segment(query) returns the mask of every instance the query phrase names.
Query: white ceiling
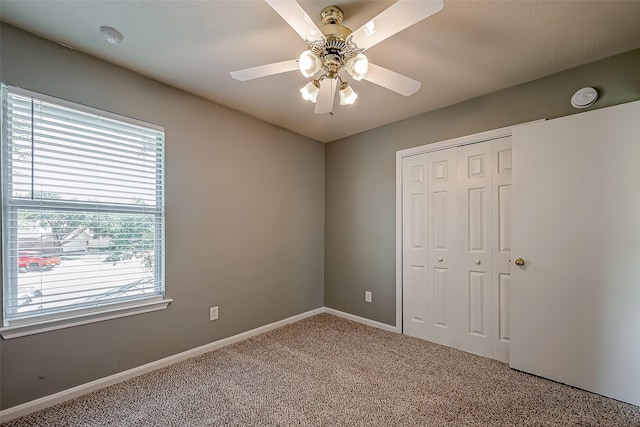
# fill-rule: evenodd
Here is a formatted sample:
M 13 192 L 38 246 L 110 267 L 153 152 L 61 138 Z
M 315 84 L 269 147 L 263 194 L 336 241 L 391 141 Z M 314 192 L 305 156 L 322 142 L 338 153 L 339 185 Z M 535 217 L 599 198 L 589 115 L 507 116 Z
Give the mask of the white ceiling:
M 302 99 L 298 90 L 309 80 L 296 71 L 245 82 L 236 81 L 229 76 L 230 71 L 297 58 L 306 47 L 304 41 L 264 2 L 259 0 L 209 1 L 30 1 L 0 0 L 0 16 L 3 21 L 44 37 L 119 65 L 313 139 L 328 142 L 609 56 L 640 47 L 640 1 L 446 1 L 442 11 L 367 50 L 369 61 L 421 81 L 423 85 L 417 94 L 405 97 L 365 81 L 350 83 L 359 96 L 354 106 L 335 106 L 333 116 L 314 114 L 312 104 Z M 355 30 L 390 5 L 394 1 L 300 0 L 300 4 L 319 26 L 319 13 L 326 5 L 337 4 L 345 13 L 344 25 Z M 98 29 L 102 25 L 114 26 L 125 35 L 121 45 L 112 45 L 103 41 Z

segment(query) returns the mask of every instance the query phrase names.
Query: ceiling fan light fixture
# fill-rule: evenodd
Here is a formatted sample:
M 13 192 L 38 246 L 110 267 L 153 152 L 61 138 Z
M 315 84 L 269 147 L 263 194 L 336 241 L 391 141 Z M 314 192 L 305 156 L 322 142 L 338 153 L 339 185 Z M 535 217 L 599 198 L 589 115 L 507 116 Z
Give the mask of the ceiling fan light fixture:
M 309 50 L 306 50 L 300 55 L 298 63 L 299 69 L 301 73 L 305 77 L 310 78 L 318 72 L 322 66 L 322 62 L 314 53 Z
M 347 61 L 345 65 L 345 69 L 349 75 L 351 75 L 355 80 L 359 81 L 366 77 L 369 68 L 368 61 L 367 57 L 362 53 L 358 53 L 357 55 Z
M 348 84 L 347 82 L 342 82 L 339 89 L 340 105 L 349 105 L 353 104 L 356 100 L 358 96 Z
M 313 80 L 306 85 L 302 88 L 300 90 L 302 97 L 306 100 L 316 103 L 317 98 L 319 93 L 320 83 L 318 80 Z
M 231 78 L 243 81 L 291 71 L 298 69 L 304 77 L 312 81 L 306 84 L 300 91 L 304 99 L 315 103 L 314 113 L 334 115 L 332 110 L 337 88 L 341 105 L 353 104 L 358 96 L 342 78 L 347 74 L 356 81 L 365 79 L 384 88 L 405 96 L 410 96 L 419 90 L 421 82 L 369 62 L 363 52 L 399 32 L 442 10 L 444 6 L 444 0 L 413 1 L 397 1 L 376 16 L 354 31 L 342 24 L 345 13 L 336 5 L 325 7 L 320 14 L 322 26 L 318 27 L 297 0 L 264 0 L 307 43 L 307 49 L 298 58 L 231 72 Z

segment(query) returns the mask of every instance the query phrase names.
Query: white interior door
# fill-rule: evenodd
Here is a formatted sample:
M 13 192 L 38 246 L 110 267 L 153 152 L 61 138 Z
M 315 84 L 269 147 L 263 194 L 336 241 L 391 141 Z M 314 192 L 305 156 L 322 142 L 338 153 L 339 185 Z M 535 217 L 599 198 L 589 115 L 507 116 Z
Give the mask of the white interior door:
M 492 309 L 492 272 L 493 268 L 492 251 L 493 240 L 492 235 L 492 151 L 491 142 L 461 146 L 458 151 L 459 165 L 459 231 L 462 235 L 462 245 L 459 262 L 462 276 L 461 320 L 459 342 L 459 349 L 487 357 L 492 357 L 493 320 Z
M 640 101 L 513 129 L 513 186 L 512 201 L 513 223 L 513 256 L 525 259 L 524 267 L 512 267 L 511 347 L 510 362 L 512 367 L 640 406 L 640 259 L 640 198 L 637 193 L 640 183 Z
M 403 158 L 403 193 L 402 197 L 403 205 L 403 220 L 402 224 L 403 246 L 403 333 L 423 339 L 428 339 L 428 299 L 427 276 L 428 243 L 427 236 L 428 231 L 427 216 L 428 208 L 427 185 L 427 173 L 426 154 Z
M 493 175 L 492 179 L 493 195 L 492 205 L 493 215 L 493 278 L 492 282 L 493 290 L 493 358 L 505 362 L 509 362 L 510 324 L 511 262 L 511 201 L 512 179 L 512 157 L 511 136 L 492 141 Z
M 457 253 L 458 249 L 457 200 L 458 193 L 457 180 L 457 150 L 453 148 L 429 153 L 427 157 L 428 173 L 429 214 L 428 281 L 429 303 L 428 309 L 429 329 L 429 340 L 441 344 L 457 348 L 458 340 L 459 296 L 458 285 L 459 281 L 457 267 L 459 261 Z

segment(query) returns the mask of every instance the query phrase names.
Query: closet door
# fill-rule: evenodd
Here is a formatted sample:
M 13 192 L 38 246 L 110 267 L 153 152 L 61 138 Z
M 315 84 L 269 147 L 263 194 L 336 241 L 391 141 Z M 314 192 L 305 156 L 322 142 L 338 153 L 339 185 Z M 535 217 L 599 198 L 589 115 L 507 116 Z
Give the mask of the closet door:
M 492 202 L 493 218 L 493 278 L 492 282 L 493 288 L 493 358 L 505 362 L 509 362 L 510 328 L 511 263 L 511 221 L 512 161 L 511 136 L 492 141 L 493 174 L 492 179 L 492 188 L 493 198 Z
M 429 214 L 428 221 L 429 226 L 428 247 L 428 318 L 429 340 L 444 345 L 456 347 L 458 343 L 459 293 L 456 285 L 459 281 L 456 267 L 458 246 L 456 239 L 457 229 L 456 217 L 457 213 L 457 150 L 453 148 L 434 152 L 427 154 L 428 176 Z
M 427 217 L 428 208 L 427 191 L 427 173 L 426 154 L 403 158 L 402 208 L 403 258 L 403 333 L 423 339 L 428 339 L 428 297 L 427 272 L 428 246 L 427 234 L 428 230 Z
M 459 349 L 486 357 L 492 357 L 493 337 L 493 291 L 492 287 L 493 269 L 492 170 L 493 166 L 492 151 L 492 141 L 460 147 L 458 151 L 459 179 L 459 212 L 458 229 L 462 239 L 462 245 L 458 261 L 462 276 L 461 285 L 462 296 L 460 300 L 461 306 Z
M 490 141 L 436 151 L 403 159 L 402 186 L 403 276 L 403 330 L 406 334 L 480 355 L 508 362 L 510 342 L 511 252 L 511 136 Z

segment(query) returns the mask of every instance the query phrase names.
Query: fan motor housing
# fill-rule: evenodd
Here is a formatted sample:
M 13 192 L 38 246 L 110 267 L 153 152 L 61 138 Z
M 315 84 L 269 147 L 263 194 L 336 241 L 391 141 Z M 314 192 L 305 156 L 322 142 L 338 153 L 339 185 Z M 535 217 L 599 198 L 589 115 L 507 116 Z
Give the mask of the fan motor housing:
M 336 6 L 327 6 L 321 13 L 321 18 L 323 25 L 320 29 L 328 40 L 331 39 L 336 39 L 344 42 L 346 39 L 352 32 L 348 27 L 341 25 L 344 15 L 342 10 Z
M 347 60 L 355 56 L 362 49 L 359 49 L 349 41 L 349 36 L 353 33 L 350 29 L 342 25 L 343 13 L 339 7 L 335 6 L 328 6 L 321 13 L 321 17 L 323 25 L 320 28 L 324 36 L 324 40 L 310 41 L 309 48 L 314 54 L 320 58 L 324 70 L 328 78 L 335 78 L 338 74 L 340 68 L 344 66 Z
M 353 32 L 348 28 L 339 24 L 328 24 L 320 27 L 320 29 L 327 39 L 334 39 L 342 41 L 345 41 L 348 36 Z
M 324 8 L 321 13 L 321 18 L 323 25 L 332 24 L 340 24 L 343 20 L 344 14 L 342 10 L 337 6 L 333 5 Z

